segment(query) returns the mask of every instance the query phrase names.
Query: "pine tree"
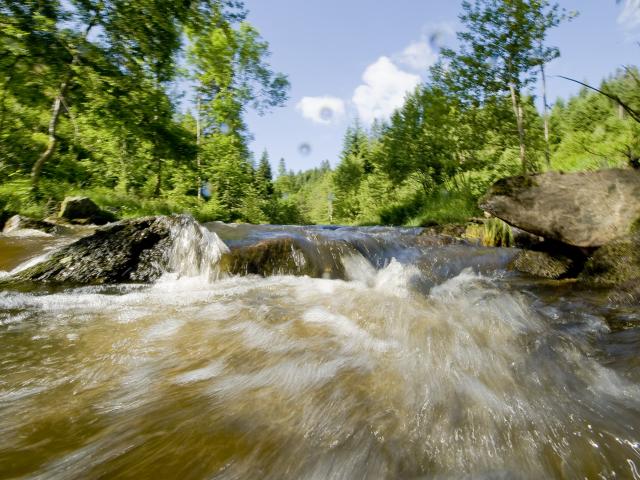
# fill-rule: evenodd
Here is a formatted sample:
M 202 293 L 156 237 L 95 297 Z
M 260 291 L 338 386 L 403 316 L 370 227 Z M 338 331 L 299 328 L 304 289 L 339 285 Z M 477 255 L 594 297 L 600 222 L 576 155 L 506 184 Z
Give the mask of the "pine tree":
M 274 191 L 272 173 L 268 153 L 265 148 L 262 154 L 256 171 L 256 186 L 259 194 L 266 199 L 270 198 Z

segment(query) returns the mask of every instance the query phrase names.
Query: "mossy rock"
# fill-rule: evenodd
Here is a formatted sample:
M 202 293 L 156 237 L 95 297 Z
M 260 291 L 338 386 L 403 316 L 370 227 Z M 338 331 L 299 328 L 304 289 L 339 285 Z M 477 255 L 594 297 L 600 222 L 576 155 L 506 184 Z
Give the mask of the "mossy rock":
M 87 197 L 66 197 L 61 204 L 58 217 L 72 223 L 83 224 L 90 224 L 103 225 L 117 220 L 116 216 L 112 213 L 102 209 Z
M 317 278 L 344 278 L 344 266 L 339 262 L 334 261 L 330 258 L 319 256 L 314 256 L 310 250 L 293 238 L 274 238 L 261 241 L 255 244 L 237 248 L 224 255 L 220 262 L 221 271 L 236 275 L 243 275 L 252 274 L 264 276 L 281 275 L 306 275 Z
M 637 232 L 632 235 L 619 240 L 614 241 L 599 248 L 587 261 L 583 270 L 579 276 L 580 280 L 590 284 L 602 286 L 620 286 L 626 284 L 628 285 L 633 282 L 640 282 L 640 232 Z
M 540 251 L 523 250 L 515 257 L 509 265 L 510 268 L 519 272 L 524 273 L 538 277 L 552 279 L 558 279 L 567 276 L 571 270 L 574 261 L 564 256 L 553 256 L 548 253 Z
M 220 265 L 223 272 L 242 275 L 253 274 L 268 276 L 279 274 L 294 274 L 301 275 L 307 273 L 309 266 L 304 254 L 291 238 L 265 240 L 253 245 L 238 248 L 223 256 Z

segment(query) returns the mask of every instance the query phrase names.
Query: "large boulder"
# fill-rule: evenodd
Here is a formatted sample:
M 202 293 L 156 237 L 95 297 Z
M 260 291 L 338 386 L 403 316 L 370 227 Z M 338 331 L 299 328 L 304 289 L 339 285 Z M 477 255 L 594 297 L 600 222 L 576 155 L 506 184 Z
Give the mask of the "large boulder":
M 66 197 L 63 201 L 61 205 L 58 217 L 71 223 L 103 225 L 116 220 L 115 215 L 110 212 L 103 210 L 95 204 L 89 197 L 76 196 L 74 197 Z
M 157 216 L 121 221 L 98 228 L 94 234 L 83 238 L 57 251 L 42 262 L 15 274 L 9 281 L 30 281 L 59 283 L 64 282 L 83 284 L 96 284 L 126 282 L 150 282 L 155 280 L 169 268 L 171 249 L 178 237 L 177 233 L 180 229 L 191 228 L 195 233 L 200 228 L 192 218 L 187 216 Z
M 550 172 L 542 174 L 507 178 L 495 183 L 479 204 L 482 209 L 514 226 L 536 235 L 577 247 L 586 248 L 598 247 L 629 234 L 640 219 L 640 172 L 632 170 L 612 169 L 593 172 L 566 173 Z

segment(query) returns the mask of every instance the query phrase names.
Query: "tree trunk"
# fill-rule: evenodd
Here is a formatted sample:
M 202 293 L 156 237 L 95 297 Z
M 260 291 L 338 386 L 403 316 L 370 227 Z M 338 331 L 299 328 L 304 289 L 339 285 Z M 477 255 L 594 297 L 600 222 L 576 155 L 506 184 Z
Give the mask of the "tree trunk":
M 154 192 L 154 197 L 159 197 L 161 192 L 162 172 L 162 161 L 161 157 L 157 154 L 157 180 Z
M 47 147 L 34 164 L 32 170 L 31 175 L 32 189 L 37 192 L 42 169 L 46 161 L 53 155 L 57 142 L 57 138 L 56 133 L 58 122 L 62 108 L 62 99 L 66 92 L 68 86 L 68 82 L 66 79 L 61 85 L 58 93 L 54 101 L 52 109 L 52 114 L 49 122 L 48 131 L 48 135 L 49 135 Z
M 548 109 L 547 96 L 546 77 L 545 72 L 544 65 L 545 64 L 541 63 L 540 68 L 541 72 L 543 100 L 544 126 L 545 150 L 545 158 L 547 167 L 550 171 L 551 167 L 551 160 L 550 139 L 549 122 Z
M 525 138 L 524 119 L 523 110 L 521 102 L 520 93 L 516 91 L 515 86 L 512 84 L 510 88 L 513 109 L 516 121 L 518 132 L 520 152 L 520 158 L 523 175 L 527 173 L 526 153 Z
M 200 97 L 199 94 L 197 98 L 196 113 L 196 152 L 197 174 L 197 197 L 199 201 L 202 197 L 201 189 L 202 189 L 201 169 L 200 146 L 201 135 L 200 120 Z
M 54 100 L 48 128 L 48 143 L 45 150 L 36 161 L 32 168 L 31 177 L 32 189 L 37 194 L 42 169 L 47 160 L 49 160 L 53 154 L 57 143 L 57 128 L 61 111 L 66 93 L 73 76 L 73 68 L 79 63 L 80 59 L 79 53 L 77 50 L 73 56 L 66 76 L 60 85 L 58 92 Z M 86 40 L 97 19 L 97 15 L 88 24 L 84 34 L 83 40 Z
M 121 169 L 120 174 L 120 178 L 118 182 L 118 185 L 125 193 L 128 192 L 128 184 L 129 186 L 128 177 L 129 177 L 127 164 L 126 159 L 128 155 L 128 147 L 126 137 L 121 144 L 120 155 L 120 165 Z

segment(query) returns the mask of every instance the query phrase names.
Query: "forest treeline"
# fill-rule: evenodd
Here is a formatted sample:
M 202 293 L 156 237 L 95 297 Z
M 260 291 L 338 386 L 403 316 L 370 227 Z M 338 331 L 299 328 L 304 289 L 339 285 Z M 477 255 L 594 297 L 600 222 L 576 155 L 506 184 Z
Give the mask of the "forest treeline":
M 124 0 L 0 1 L 0 70 L 0 207 L 42 216 L 65 195 L 82 192 L 122 216 L 189 211 L 202 220 L 286 223 L 428 224 L 463 221 L 478 214 L 477 200 L 495 180 L 506 176 L 551 169 L 567 171 L 638 165 L 640 154 L 640 74 L 635 66 L 623 66 L 596 87 L 584 86 L 577 96 L 548 105 L 545 67 L 561 53 L 547 42 L 547 33 L 575 17 L 549 0 L 464 0 L 456 50 L 443 50 L 439 60 L 391 118 L 366 128 L 356 120 L 346 131 L 343 148 L 334 170 L 326 160 L 320 167 L 296 174 L 287 170 L 284 158 L 279 161 L 275 180 L 267 151 L 256 163 L 247 147 L 251 137 L 243 118 L 249 107 L 264 113 L 287 100 L 288 79 L 268 66 L 269 45 L 247 21 L 242 2 L 227 0 Z M 187 82 L 194 94 L 186 100 L 179 93 Z M 184 102 L 189 102 L 188 114 L 177 113 Z
M 333 171 L 327 166 L 297 173 L 286 173 L 275 180 L 276 190 L 285 194 L 291 203 L 298 206 L 303 222 L 316 223 L 393 224 L 425 225 L 461 222 L 481 214 L 476 202 L 497 179 L 522 173 L 517 132 L 508 98 L 494 104 L 475 107 L 467 113 L 457 109 L 458 96 L 450 97 L 432 83 L 420 87 L 408 97 L 404 106 L 386 123 L 367 129 L 357 122 L 347 130 L 339 163 Z M 547 165 L 543 117 L 534 106 L 532 97 L 527 97 L 525 107 L 528 171 L 578 171 L 608 168 L 638 168 L 640 160 L 640 126 L 616 101 L 583 87 L 579 93 L 566 100 L 557 100 L 548 113 L 550 161 Z M 640 107 L 640 74 L 636 68 L 621 69 L 599 85 L 598 89 L 619 94 L 635 107 Z M 448 112 L 438 116 L 433 112 Z

